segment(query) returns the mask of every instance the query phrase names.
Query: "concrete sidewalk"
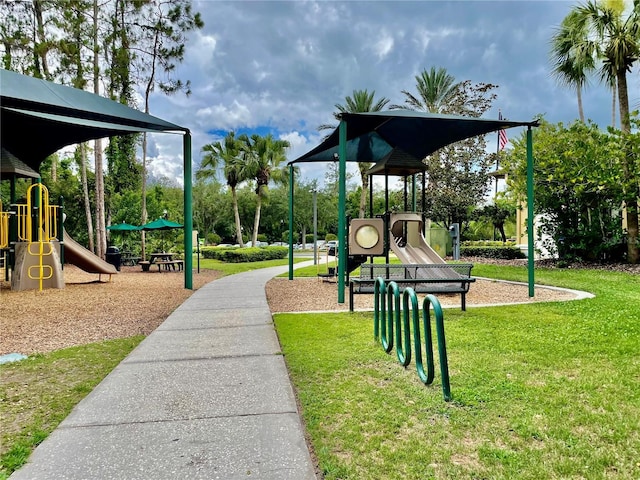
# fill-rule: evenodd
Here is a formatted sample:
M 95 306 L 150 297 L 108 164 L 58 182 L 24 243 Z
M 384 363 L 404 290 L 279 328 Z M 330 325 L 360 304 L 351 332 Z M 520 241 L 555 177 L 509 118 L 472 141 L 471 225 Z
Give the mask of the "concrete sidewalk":
M 314 466 L 307 446 L 292 387 L 273 325 L 264 290 L 265 283 L 274 276 L 287 271 L 287 266 L 252 271 L 221 278 L 199 289 L 119 364 L 72 412 L 34 452 L 26 465 L 11 476 L 11 480 L 59 479 L 220 479 L 315 480 Z

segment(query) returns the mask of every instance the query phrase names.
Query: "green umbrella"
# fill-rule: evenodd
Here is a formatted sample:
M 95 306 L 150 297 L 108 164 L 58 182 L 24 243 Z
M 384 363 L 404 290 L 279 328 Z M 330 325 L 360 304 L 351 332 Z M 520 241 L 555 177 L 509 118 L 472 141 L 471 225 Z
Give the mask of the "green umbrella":
M 136 231 L 140 230 L 140 226 L 136 226 L 123 222 L 119 224 L 116 224 L 105 227 L 109 230 L 116 231 Z
M 107 229 L 108 230 L 118 232 L 122 232 L 139 231 L 140 227 L 123 222 L 122 223 L 116 224 L 111 225 L 106 227 Z M 123 248 L 124 246 L 124 234 L 122 239 L 123 243 Z
M 167 220 L 163 218 L 158 218 L 158 219 L 146 224 L 141 227 L 137 227 L 141 230 L 146 230 L 144 231 L 153 230 L 166 230 L 178 228 L 182 228 L 184 226 L 178 223 Z
M 179 228 L 183 228 L 183 225 L 178 223 L 167 220 L 163 218 L 158 218 L 158 219 L 148 223 L 138 228 L 143 231 L 160 230 L 167 230 Z M 162 237 L 162 247 L 164 251 L 164 234 Z

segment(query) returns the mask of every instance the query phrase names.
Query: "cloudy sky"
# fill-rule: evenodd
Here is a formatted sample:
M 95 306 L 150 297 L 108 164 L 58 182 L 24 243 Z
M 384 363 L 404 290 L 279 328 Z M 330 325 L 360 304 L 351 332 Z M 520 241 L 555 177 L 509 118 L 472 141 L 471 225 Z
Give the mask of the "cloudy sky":
M 398 104 L 403 103 L 402 89 L 415 92 L 415 76 L 432 67 L 443 67 L 459 81 L 468 80 L 498 85 L 495 107 L 484 116 L 497 119 L 499 108 L 504 118 L 525 122 L 542 113 L 551 122 L 570 122 L 578 117 L 574 91 L 562 86 L 550 75 L 549 42 L 555 29 L 577 1 L 462 1 L 231 1 L 193 0 L 194 9 L 202 14 L 205 27 L 189 36 L 185 59 L 176 72 L 179 79 L 191 81 L 192 95 L 154 96 L 151 101 L 151 114 L 188 128 L 192 131 L 194 170 L 200 163 L 202 146 L 219 140 L 229 131 L 265 134 L 270 133 L 291 143 L 288 158 L 293 159 L 315 147 L 326 132 L 318 133 L 317 126 L 335 122 L 331 113 L 355 90 L 367 89 Z M 151 171 L 182 182 L 182 138 L 174 135 L 153 135 Z M 595 78 L 584 95 L 585 115 L 603 128 L 611 122 L 611 94 Z M 631 104 L 640 102 L 637 68 L 629 82 Z M 324 172 L 303 168 L 304 178 L 324 178 Z M 488 137 L 488 151 L 495 151 L 495 138 Z M 519 135 L 519 128 L 508 131 L 509 137 Z

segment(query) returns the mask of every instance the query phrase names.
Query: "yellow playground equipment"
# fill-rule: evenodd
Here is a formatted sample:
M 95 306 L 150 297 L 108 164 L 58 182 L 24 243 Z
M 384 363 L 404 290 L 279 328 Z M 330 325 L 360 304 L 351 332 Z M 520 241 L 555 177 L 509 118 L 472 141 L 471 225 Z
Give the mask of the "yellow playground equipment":
M 0 200 L 0 269 L 4 270 L 3 276 L 6 274 L 7 262 L 7 251 L 9 243 L 9 212 L 4 212 L 2 203 Z
M 7 248 L 9 244 L 9 212 L 4 212 L 2 203 L 0 200 L 0 250 L 3 250 Z
M 62 273 L 62 263 L 60 257 L 60 243 L 58 237 L 58 222 L 59 206 L 49 204 L 49 195 L 48 190 L 42 183 L 34 183 L 27 189 L 26 204 L 15 204 L 17 221 L 17 241 L 15 245 L 15 256 L 11 282 L 12 290 L 19 290 L 51 288 L 64 288 L 64 281 Z M 8 230 L 8 213 L 7 212 L 6 228 L 3 214 L 1 236 Z

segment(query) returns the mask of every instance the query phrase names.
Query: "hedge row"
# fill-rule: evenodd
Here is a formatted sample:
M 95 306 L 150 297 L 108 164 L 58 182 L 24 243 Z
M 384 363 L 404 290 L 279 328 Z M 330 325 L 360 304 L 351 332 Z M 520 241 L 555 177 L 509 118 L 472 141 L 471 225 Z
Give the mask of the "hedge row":
M 261 261 L 286 258 L 288 254 L 288 247 L 269 246 L 267 247 L 233 248 L 205 248 L 201 250 L 204 258 L 217 260 L 229 263 L 240 263 Z
M 515 247 L 493 246 L 461 246 L 460 251 L 461 256 L 468 257 L 478 257 L 498 259 L 506 259 L 506 260 L 527 258 L 525 255 L 520 249 Z
M 513 247 L 517 244 L 513 241 L 501 242 L 503 241 L 480 240 L 475 240 L 473 241 L 465 241 L 461 242 L 461 246 L 466 247 Z

